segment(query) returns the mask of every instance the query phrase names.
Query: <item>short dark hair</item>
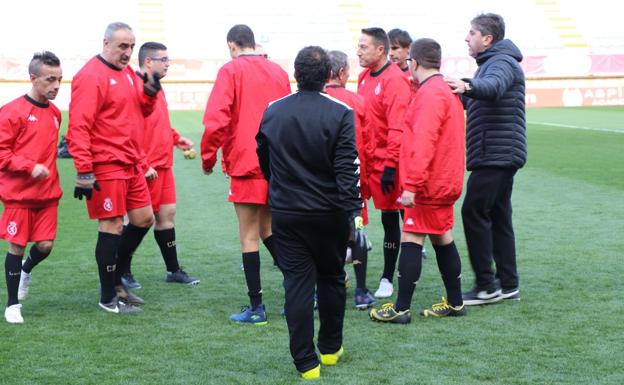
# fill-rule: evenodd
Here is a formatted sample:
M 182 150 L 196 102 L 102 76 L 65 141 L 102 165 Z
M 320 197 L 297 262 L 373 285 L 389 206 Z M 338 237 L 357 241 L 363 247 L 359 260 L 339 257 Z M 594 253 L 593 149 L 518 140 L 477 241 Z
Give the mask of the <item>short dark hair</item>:
M 42 65 L 47 65 L 53 67 L 60 67 L 60 60 L 54 53 L 47 51 L 43 51 L 41 52 L 35 53 L 29 64 L 28 68 L 29 74 L 39 75 L 40 70 Z
M 330 75 L 331 67 L 329 58 L 327 52 L 322 48 L 318 46 L 308 46 L 299 51 L 294 62 L 295 71 L 294 75 L 299 89 L 311 91 L 322 91 Z
M 440 69 L 441 65 L 441 46 L 435 40 L 428 38 L 422 38 L 412 42 L 410 49 L 410 57 L 416 61 L 418 65 L 428 69 Z
M 250 27 L 243 24 L 239 24 L 232 27 L 229 31 L 227 35 L 227 42 L 231 42 L 235 44 L 240 48 L 255 48 L 255 41 L 254 34 Z
M 338 77 L 339 71 L 344 68 L 348 67 L 348 57 L 345 53 L 341 51 L 334 50 L 328 52 L 328 57 L 330 62 L 331 70 L 331 79 Z
M 396 44 L 403 48 L 409 48 L 412 41 L 411 37 L 407 31 L 396 28 L 391 30 L 387 34 L 389 40 L 391 45 Z
M 167 48 L 164 44 L 157 42 L 146 42 L 140 47 L 138 55 L 139 63 L 140 68 L 144 65 L 146 58 L 155 55 L 156 51 L 167 50 Z
M 471 20 L 471 25 L 475 27 L 483 35 L 491 35 L 493 38 L 493 44 L 505 38 L 505 23 L 503 17 L 497 14 L 491 13 L 484 14 L 482 13 Z
M 372 37 L 377 46 L 383 45 L 384 49 L 384 53 L 388 54 L 389 48 L 389 41 L 388 36 L 385 31 L 381 28 L 375 27 L 365 28 L 361 30 L 362 33 Z

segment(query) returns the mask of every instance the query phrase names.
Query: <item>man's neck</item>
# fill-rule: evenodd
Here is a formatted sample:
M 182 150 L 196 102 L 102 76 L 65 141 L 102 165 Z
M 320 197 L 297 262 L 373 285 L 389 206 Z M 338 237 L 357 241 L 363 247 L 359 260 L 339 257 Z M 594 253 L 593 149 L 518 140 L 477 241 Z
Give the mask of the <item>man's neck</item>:
M 369 67 L 372 73 L 373 72 L 377 72 L 381 69 L 387 64 L 388 60 L 386 57 L 384 57 Z
M 440 73 L 439 69 L 423 69 L 417 74 L 418 82 L 422 83 L 426 80 L 432 76 L 440 74 Z
M 326 84 L 326 86 L 339 87 L 345 87 L 345 84 L 338 79 L 330 79 Z
M 39 103 L 46 104 L 50 103 L 49 102 L 49 100 L 44 96 L 40 94 L 33 89 L 31 89 L 27 94 L 30 98 Z

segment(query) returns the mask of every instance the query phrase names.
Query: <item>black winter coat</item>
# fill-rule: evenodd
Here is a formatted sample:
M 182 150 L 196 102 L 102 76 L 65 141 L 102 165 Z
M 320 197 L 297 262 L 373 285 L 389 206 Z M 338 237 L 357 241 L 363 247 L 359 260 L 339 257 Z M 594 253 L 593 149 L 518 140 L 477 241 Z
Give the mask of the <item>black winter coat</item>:
M 520 168 L 526 163 L 527 153 L 525 113 L 525 77 L 519 63 L 522 59 L 522 53 L 512 41 L 505 39 L 495 43 L 492 47 L 478 55 L 476 59 L 479 67 L 472 79 L 463 79 L 471 84 L 472 90 L 463 94 L 463 100 L 467 113 L 466 151 L 468 170 L 484 167 Z

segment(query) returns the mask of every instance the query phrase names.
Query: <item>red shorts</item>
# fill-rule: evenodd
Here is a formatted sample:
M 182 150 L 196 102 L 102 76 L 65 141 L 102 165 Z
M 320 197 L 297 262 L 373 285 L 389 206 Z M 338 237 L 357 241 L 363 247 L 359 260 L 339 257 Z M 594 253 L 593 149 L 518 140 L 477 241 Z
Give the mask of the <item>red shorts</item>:
M 153 211 L 155 213 L 159 212 L 161 205 L 170 204 L 176 204 L 176 193 L 174 177 L 172 168 L 159 168 L 155 170 L 159 173 L 157 178 L 152 180 L 147 180 L 147 184 L 150 192 Z
M 441 235 L 452 229 L 454 222 L 454 214 L 453 205 L 428 205 L 416 204 L 411 208 L 405 208 L 403 230 L 404 232 L 422 234 L 428 234 Z
M 55 239 L 57 228 L 57 218 L 58 206 L 40 208 L 5 208 L 0 221 L 0 237 L 8 242 L 22 246 L 26 246 L 28 242 L 47 241 L 51 241 Z
M 263 178 L 249 178 L 231 177 L 230 190 L 229 189 L 228 201 L 235 203 L 248 203 L 264 205 L 268 203 L 268 182 Z
M 401 192 L 398 186 L 399 176 L 397 171 L 395 178 L 394 189 L 389 194 L 385 195 L 382 193 L 380 179 L 381 181 L 382 172 L 378 171 L 374 171 L 369 177 L 368 182 L 374 205 L 378 210 L 398 210 L 404 208 L 401 204 Z
M 142 207 L 151 205 L 150 193 L 146 181 L 145 176 L 137 170 L 130 179 L 121 179 L 99 180 L 100 191 L 93 190 L 93 195 L 91 199 L 86 201 L 90 219 L 101 219 L 117 217 L 123 217 L 128 211 Z

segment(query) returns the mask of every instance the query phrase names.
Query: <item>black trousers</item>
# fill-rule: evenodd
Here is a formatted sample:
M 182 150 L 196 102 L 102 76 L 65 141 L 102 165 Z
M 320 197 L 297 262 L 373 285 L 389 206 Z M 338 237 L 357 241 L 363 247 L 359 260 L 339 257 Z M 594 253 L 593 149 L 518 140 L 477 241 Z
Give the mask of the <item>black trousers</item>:
M 349 231 L 347 215 L 343 212 L 324 214 L 304 215 L 272 211 L 272 229 L 279 255 L 280 267 L 284 276 L 285 302 L 285 314 L 289 332 L 291 356 L 298 371 L 303 372 L 313 368 L 320 363 L 314 347 L 314 293 L 316 285 L 320 325 L 318 336 L 318 349 L 322 354 L 335 353 L 342 345 L 342 337 L 346 300 L 344 263 Z
M 482 168 L 473 170 L 468 179 L 466 193 L 462 208 L 462 216 L 465 235 L 471 264 L 476 276 L 476 286 L 481 289 L 489 288 L 493 285 L 495 277 L 499 279 L 503 288 L 514 288 L 518 286 L 518 277 L 516 263 L 515 240 L 512 221 L 512 208 L 511 199 L 514 176 L 518 169 L 496 168 Z M 496 274 L 492 269 L 492 259 L 496 266 Z

